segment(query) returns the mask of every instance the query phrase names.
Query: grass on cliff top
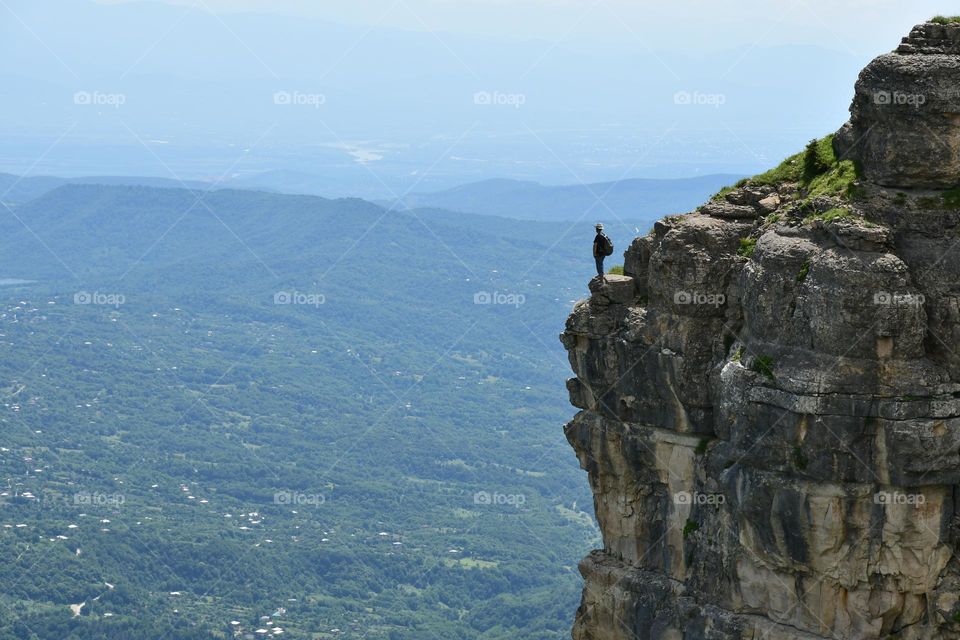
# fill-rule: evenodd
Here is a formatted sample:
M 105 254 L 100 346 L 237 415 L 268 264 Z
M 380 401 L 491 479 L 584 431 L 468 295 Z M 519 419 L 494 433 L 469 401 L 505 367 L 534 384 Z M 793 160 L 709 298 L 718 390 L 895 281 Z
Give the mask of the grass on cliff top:
M 800 194 L 805 201 L 822 196 L 834 196 L 852 200 L 860 195 L 856 183 L 857 179 L 861 177 L 861 172 L 854 161 L 837 159 L 832 145 L 833 134 L 823 138 L 811 140 L 803 151 L 791 156 L 772 169 L 748 179 L 742 180 L 733 186 L 724 188 L 714 198 L 722 197 L 737 187 L 748 185 L 764 186 L 762 185 L 779 186 L 786 183 L 797 184 Z
M 930 22 L 943 25 L 950 24 L 960 23 L 960 16 L 946 16 L 938 15 L 932 18 L 931 18 Z
M 848 209 L 840 207 L 835 207 L 821 213 L 808 215 L 804 219 L 805 221 L 822 220 L 828 222 L 840 219 L 845 219 L 851 217 L 851 211 Z

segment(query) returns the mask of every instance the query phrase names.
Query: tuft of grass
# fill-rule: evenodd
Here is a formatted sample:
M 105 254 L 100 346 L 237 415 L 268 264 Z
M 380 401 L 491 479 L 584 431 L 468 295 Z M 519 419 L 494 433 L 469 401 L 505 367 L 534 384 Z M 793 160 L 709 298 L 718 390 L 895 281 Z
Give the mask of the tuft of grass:
M 735 341 L 735 336 L 731 334 L 726 334 L 724 337 L 724 354 L 729 353 L 730 349 Z
M 624 270 L 623 265 L 614 265 L 608 270 L 608 274 L 615 275 L 624 275 Z
M 828 136 L 820 140 L 814 139 L 809 142 L 804 150 L 803 164 L 802 181 L 808 184 L 817 177 L 827 172 L 838 162 L 832 147 L 832 136 Z
M 748 258 L 752 257 L 758 240 L 754 238 L 744 238 L 740 240 L 740 245 L 737 254 Z
M 787 158 L 776 167 L 758 175 L 750 179 L 750 183 L 757 185 L 766 185 L 775 186 L 786 182 L 797 183 L 802 181 L 804 165 L 804 151 Z
M 697 522 L 688 519 L 685 524 L 683 530 L 683 536 L 685 539 L 691 534 L 695 532 L 699 529 L 699 525 Z
M 856 183 L 862 176 L 861 168 L 855 161 L 838 159 L 832 147 L 833 135 L 828 135 L 823 138 L 811 140 L 803 151 L 788 158 L 775 168 L 749 179 L 750 184 L 777 186 L 787 183 L 798 184 L 800 194 L 807 200 L 823 196 L 834 196 L 846 199 L 855 199 L 863 197 L 863 191 Z
M 897 192 L 894 198 L 894 203 L 899 206 L 903 206 L 907 203 L 908 197 L 906 193 L 902 192 Z
M 702 455 L 706 453 L 710 440 L 709 438 L 701 438 L 698 444 L 694 451 L 695 455 Z
M 750 178 L 746 177 L 739 180 L 732 185 L 725 186 L 718 192 L 711 197 L 711 201 L 718 201 L 723 199 L 723 197 L 739 188 L 746 186 L 750 182 Z
M 941 197 L 945 208 L 950 209 L 960 209 L 960 187 L 955 187 L 955 188 L 945 191 Z
M 822 214 L 822 219 L 825 221 L 830 221 L 838 219 L 842 219 L 850 217 L 851 213 L 849 209 L 843 208 L 831 208 Z
M 801 267 L 796 277 L 796 283 L 802 283 L 805 279 L 809 272 L 810 264 L 807 260 Z
M 813 178 L 807 185 L 807 200 L 823 196 L 834 196 L 850 200 L 860 199 L 863 195 L 863 189 L 857 185 L 857 181 L 861 176 L 861 170 L 858 164 L 850 160 L 844 160 L 837 163 L 827 171 Z
M 773 371 L 775 363 L 772 357 L 764 355 L 761 355 L 754 358 L 751 368 L 752 371 L 762 374 L 771 380 L 775 379 Z
M 835 207 L 818 214 L 812 214 L 804 218 L 805 221 L 821 220 L 827 222 L 836 220 L 849 218 L 852 215 L 849 209 L 839 207 Z
M 793 462 L 797 469 L 801 470 L 801 471 L 806 469 L 808 465 L 809 461 L 799 446 L 794 446 L 792 453 Z
M 937 15 L 930 19 L 930 22 L 943 25 L 960 23 L 960 16 L 947 16 Z
M 734 191 L 736 187 L 732 185 L 724 187 L 710 198 L 713 201 L 719 201 L 723 200 L 726 195 Z

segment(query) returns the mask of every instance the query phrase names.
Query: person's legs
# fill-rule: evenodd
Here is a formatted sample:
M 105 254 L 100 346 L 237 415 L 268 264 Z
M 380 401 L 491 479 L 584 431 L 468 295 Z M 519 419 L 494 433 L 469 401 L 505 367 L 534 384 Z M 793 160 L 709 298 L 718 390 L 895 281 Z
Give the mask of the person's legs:
M 598 276 L 604 276 L 604 269 L 603 265 L 604 261 L 604 257 L 600 256 L 595 258 Z

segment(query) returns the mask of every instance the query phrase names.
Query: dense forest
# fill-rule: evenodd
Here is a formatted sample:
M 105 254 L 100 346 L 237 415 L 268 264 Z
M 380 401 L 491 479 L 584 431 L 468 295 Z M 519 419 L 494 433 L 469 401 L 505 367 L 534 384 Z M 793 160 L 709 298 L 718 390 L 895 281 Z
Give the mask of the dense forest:
M 221 638 L 242 637 L 532 640 L 567 637 L 581 586 L 575 562 L 598 540 L 586 481 L 562 436 L 562 423 L 570 416 L 563 382 L 568 370 L 556 336 L 575 298 L 585 294 L 593 219 L 579 225 L 525 222 L 436 211 L 392 212 L 365 202 L 229 191 L 206 194 L 139 187 L 65 186 L 21 206 L 0 223 L 0 393 L 0 539 L 2 596 L 0 638 Z M 610 231 L 624 240 L 637 229 L 621 223 Z

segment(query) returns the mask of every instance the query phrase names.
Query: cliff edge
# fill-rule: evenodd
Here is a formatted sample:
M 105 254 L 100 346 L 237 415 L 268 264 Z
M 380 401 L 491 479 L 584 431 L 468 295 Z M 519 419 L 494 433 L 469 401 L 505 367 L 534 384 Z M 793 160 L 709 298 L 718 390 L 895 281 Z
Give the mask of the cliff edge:
M 572 404 L 581 410 L 564 429 L 592 486 L 604 546 L 580 562 L 585 585 L 573 633 L 574 640 L 789 639 L 960 639 L 960 565 L 958 559 L 960 476 L 960 110 L 960 23 L 943 20 L 917 25 L 895 52 L 878 57 L 860 73 L 849 121 L 837 134 L 816 141 L 772 170 L 723 191 L 695 212 L 666 218 L 626 250 L 623 276 L 591 281 L 591 298 L 577 304 L 561 337 L 576 377 L 567 382 Z

